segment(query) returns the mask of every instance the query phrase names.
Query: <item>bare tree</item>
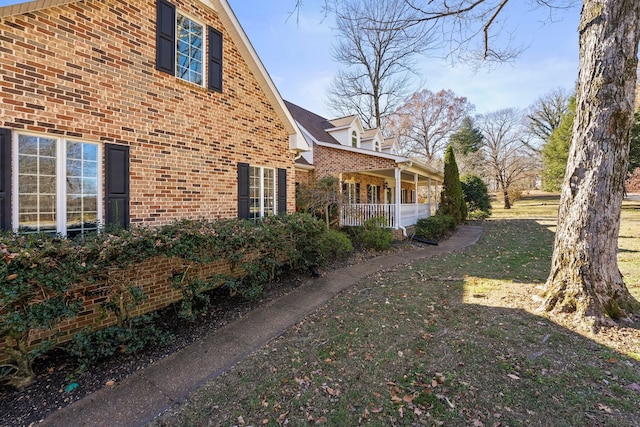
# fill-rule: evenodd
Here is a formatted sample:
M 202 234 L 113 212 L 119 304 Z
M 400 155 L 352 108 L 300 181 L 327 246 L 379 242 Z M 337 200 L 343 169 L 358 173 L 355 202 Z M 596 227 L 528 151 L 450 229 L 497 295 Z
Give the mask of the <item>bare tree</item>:
M 347 67 L 337 73 L 329 89 L 329 106 L 337 115 L 349 115 L 357 112 L 367 127 L 372 128 L 381 126 L 382 118 L 394 110 L 406 95 L 412 75 L 415 55 L 426 51 L 431 44 L 430 33 L 423 25 L 407 26 L 403 23 L 417 20 L 416 12 L 403 0 L 344 0 L 332 3 L 336 19 L 338 38 L 332 52 L 334 59 Z
M 548 141 L 553 131 L 559 127 L 562 121 L 563 116 L 566 114 L 572 94 L 562 88 L 557 88 L 539 97 L 529 108 L 527 115 L 529 131 L 537 140 L 535 145 L 532 144 L 532 148 L 539 151 L 542 144 Z
M 451 136 L 455 132 L 462 126 L 463 121 L 474 108 L 465 97 L 458 97 L 452 90 L 442 90 L 436 93 L 426 89 L 415 93 L 388 118 L 385 131 L 398 136 L 400 147 L 404 155 L 418 158 L 431 163 L 436 155 L 443 154 Z
M 477 126 L 483 136 L 481 148 L 488 172 L 495 178 L 503 194 L 505 209 L 511 209 L 510 191 L 518 180 L 526 177 L 529 172 L 536 168 L 536 162 L 529 149 L 523 142 L 522 134 L 527 130 L 522 125 L 522 112 L 515 109 L 504 109 L 477 117 Z

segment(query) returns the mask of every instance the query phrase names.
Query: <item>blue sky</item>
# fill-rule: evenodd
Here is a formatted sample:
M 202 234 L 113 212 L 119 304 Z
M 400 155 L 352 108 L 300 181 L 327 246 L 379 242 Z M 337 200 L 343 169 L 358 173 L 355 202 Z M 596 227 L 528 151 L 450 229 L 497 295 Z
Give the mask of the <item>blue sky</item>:
M 531 10 L 529 1 L 515 0 L 510 3 L 502 20 L 515 39 L 516 44 L 528 46 L 527 50 L 512 63 L 475 71 L 461 63 L 454 64 L 437 58 L 418 57 L 419 76 L 412 90 L 430 89 L 435 92 L 441 89 L 451 89 L 459 96 L 465 96 L 476 108 L 476 113 L 485 113 L 499 109 L 512 107 L 525 108 L 542 95 L 557 87 L 572 90 L 577 79 L 578 65 L 577 29 L 579 18 L 579 6 L 564 12 L 555 12 L 550 23 L 548 9 Z M 326 90 L 340 64 L 333 62 L 330 52 L 334 37 L 333 20 L 322 13 L 323 0 L 306 0 L 298 16 L 290 16 L 295 0 L 228 0 L 236 15 L 283 97 L 288 100 L 322 115 L 330 117 L 326 103 Z M 0 0 L 0 6 L 18 3 L 10 0 Z

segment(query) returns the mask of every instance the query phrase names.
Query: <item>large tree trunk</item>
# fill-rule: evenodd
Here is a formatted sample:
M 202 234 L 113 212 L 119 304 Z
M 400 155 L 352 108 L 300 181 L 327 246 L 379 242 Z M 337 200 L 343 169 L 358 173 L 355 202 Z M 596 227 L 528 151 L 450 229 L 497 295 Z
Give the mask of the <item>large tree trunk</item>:
M 640 38 L 640 2 L 636 0 L 584 0 L 580 25 L 580 69 L 576 100 L 577 104 L 573 135 L 561 197 L 557 232 L 555 240 L 551 271 L 546 284 L 546 297 L 542 307 L 548 311 L 574 312 L 579 323 L 590 328 L 613 324 L 613 320 L 626 318 L 638 305 L 626 288 L 617 265 L 617 252 L 624 179 L 627 169 L 630 130 L 632 123 L 638 49 Z

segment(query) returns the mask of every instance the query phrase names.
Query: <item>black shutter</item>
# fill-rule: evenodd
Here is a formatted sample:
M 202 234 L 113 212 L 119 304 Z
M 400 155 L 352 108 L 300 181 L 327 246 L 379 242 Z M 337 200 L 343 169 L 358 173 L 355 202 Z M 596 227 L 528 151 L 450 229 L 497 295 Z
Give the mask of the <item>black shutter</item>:
M 8 129 L 0 129 L 0 230 L 4 230 L 7 231 L 12 229 L 11 224 L 11 139 L 11 131 Z
M 284 215 L 287 213 L 287 182 L 286 169 L 278 169 L 277 192 L 278 197 L 277 206 L 277 213 Z
M 360 183 L 356 183 L 355 186 L 356 190 L 354 191 L 356 192 L 355 197 L 355 202 L 356 204 L 360 204 L 361 203 L 360 190 Z
M 222 33 L 208 26 L 208 37 L 209 39 L 208 54 L 209 59 L 208 64 L 209 67 L 208 72 L 208 88 L 215 91 L 222 92 L 222 65 L 223 47 L 222 45 L 223 37 Z
M 129 161 L 129 147 L 121 145 L 105 144 L 105 172 L 106 192 L 105 199 L 106 209 L 105 221 L 106 225 L 119 225 L 125 229 L 129 224 L 130 218 Z
M 176 10 L 175 6 L 165 0 L 157 0 L 156 42 L 156 69 L 170 74 L 175 75 L 176 34 Z
M 249 185 L 250 171 L 250 167 L 248 163 L 238 163 L 238 217 L 242 219 L 249 219 L 250 197 Z

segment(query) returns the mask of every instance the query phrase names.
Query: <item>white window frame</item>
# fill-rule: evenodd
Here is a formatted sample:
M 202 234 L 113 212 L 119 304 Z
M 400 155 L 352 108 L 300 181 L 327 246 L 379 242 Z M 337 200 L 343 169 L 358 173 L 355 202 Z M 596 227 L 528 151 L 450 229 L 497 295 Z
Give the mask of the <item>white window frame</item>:
M 97 222 L 98 230 L 103 222 L 103 188 L 104 184 L 103 179 L 103 145 L 95 142 L 83 139 L 62 137 L 54 135 L 32 132 L 13 132 L 12 145 L 12 223 L 14 232 L 20 232 L 19 225 L 19 136 L 26 136 L 56 140 L 56 233 L 67 236 L 67 192 L 66 188 L 67 166 L 67 142 L 71 142 L 95 145 L 97 149 Z
M 265 201 L 268 197 L 271 200 L 273 213 L 272 214 L 274 216 L 278 214 L 277 209 L 277 201 L 276 197 L 277 187 L 277 177 L 275 168 L 271 168 L 258 166 L 249 165 L 249 218 L 255 220 L 271 215 L 271 212 L 267 212 L 268 207 L 266 205 Z M 255 212 L 251 211 L 254 209 L 253 203 L 254 197 L 252 197 L 253 173 L 254 170 L 259 171 L 259 216 L 254 216 Z M 265 171 L 270 171 L 273 178 L 273 188 L 271 194 L 267 194 L 265 191 Z
M 367 197 L 367 203 L 370 204 L 379 204 L 379 199 L 378 194 L 380 185 L 369 185 Z
M 351 135 L 351 144 L 350 144 L 352 148 L 358 148 L 360 147 L 360 143 L 359 136 L 356 130 L 352 130 Z
M 207 72 L 208 51 L 207 48 L 207 26 L 200 21 L 176 8 L 175 17 L 175 61 L 175 76 L 181 80 L 195 85 L 201 87 L 205 87 L 207 83 L 206 81 L 208 77 Z M 179 33 L 178 20 L 180 16 L 194 22 L 202 28 L 202 46 L 201 50 L 202 54 L 202 79 L 201 83 L 194 82 L 179 75 L 179 49 L 178 51 Z
M 346 188 L 346 193 L 347 203 L 350 204 L 356 204 L 357 200 L 356 191 L 356 185 L 355 181 L 351 181 L 353 182 L 345 182 Z

